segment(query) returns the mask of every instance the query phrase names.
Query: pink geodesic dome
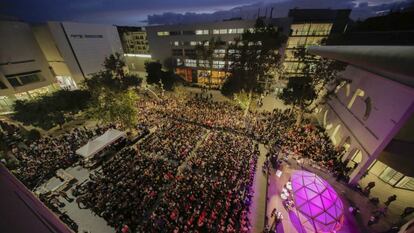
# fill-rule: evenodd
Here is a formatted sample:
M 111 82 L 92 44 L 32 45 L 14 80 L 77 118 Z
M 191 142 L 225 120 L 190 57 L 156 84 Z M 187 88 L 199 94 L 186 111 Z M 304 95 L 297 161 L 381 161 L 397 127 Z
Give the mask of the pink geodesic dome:
M 328 233 L 338 231 L 342 226 L 344 220 L 343 205 L 341 200 L 335 190 L 323 179 L 313 173 L 305 171 L 295 171 L 291 177 L 293 196 L 298 217 L 303 228 L 302 228 L 300 233 Z

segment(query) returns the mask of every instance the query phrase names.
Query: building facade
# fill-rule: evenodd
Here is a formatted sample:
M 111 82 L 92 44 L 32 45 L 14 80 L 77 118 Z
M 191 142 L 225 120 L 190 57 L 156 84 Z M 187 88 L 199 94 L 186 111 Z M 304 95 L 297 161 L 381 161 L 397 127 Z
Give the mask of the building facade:
M 345 62 L 349 65 L 341 74 L 343 78 L 350 79 L 350 83 L 344 83 L 336 89 L 336 96 L 325 105 L 316 111 L 317 117 L 321 125 L 325 127 L 326 131 L 330 136 L 334 144 L 345 149 L 346 153 L 342 160 L 348 162 L 348 167 L 353 168 L 350 174 L 350 183 L 358 183 L 365 187 L 369 181 L 374 181 L 377 185 L 375 189 L 376 195 L 381 196 L 381 192 L 388 195 L 395 194 L 399 197 L 398 203 L 403 210 L 403 205 L 414 201 L 414 157 L 412 153 L 414 149 L 414 70 L 412 66 L 414 62 L 414 47 L 410 46 L 323 46 L 321 47 L 310 47 L 309 51 L 316 55 Z
M 145 72 L 145 62 L 150 61 L 151 57 L 147 35 L 147 33 L 144 27 L 119 26 L 117 26 L 122 45 L 124 52 L 124 57 L 129 70 L 135 72 Z
M 29 99 L 41 94 L 49 93 L 60 88 L 76 89 L 85 78 L 94 73 L 102 70 L 104 59 L 108 56 L 115 53 L 124 54 L 116 26 L 63 22 L 50 22 L 39 25 L 32 25 L 16 20 L 0 20 L 0 27 L 0 76 L 0 113 L 10 112 L 14 101 L 20 99 Z
M 0 23 L 0 106 L 0 112 L 9 112 L 15 100 L 33 98 L 40 94 L 51 92 L 57 88 L 56 80 L 35 38 L 30 26 L 26 23 L 19 21 L 8 21 L 2 20 Z
M 49 22 L 45 25 L 33 28 L 38 42 L 41 47 L 44 54 L 57 77 L 61 77 L 67 83 L 81 83 L 84 79 L 92 74 L 102 70 L 104 59 L 112 54 L 118 53 L 122 55 L 123 51 L 120 39 L 116 27 L 111 25 L 91 24 L 67 22 Z
M 206 61 L 201 59 L 196 56 L 195 46 L 214 37 L 219 38 L 224 42 L 222 48 L 217 49 L 213 65 L 212 83 L 221 85 L 228 74 L 225 69 L 228 65 L 228 61 L 223 60 L 227 52 L 227 46 L 234 42 L 235 38 L 239 37 L 247 30 L 251 30 L 254 28 L 255 20 L 245 20 L 237 19 L 218 22 L 199 24 L 177 25 L 168 25 L 148 27 L 147 30 L 150 48 L 153 59 L 158 60 L 164 64 L 169 63 L 177 67 L 176 72 L 190 82 L 206 83 L 205 72 L 211 72 L 205 69 L 205 65 Z M 289 12 L 289 17 L 265 19 L 265 20 L 281 30 L 280 31 L 288 37 L 287 43 L 282 47 L 281 52 L 284 56 L 283 61 L 284 72 L 286 77 L 290 77 L 300 72 L 300 64 L 294 59 L 293 55 L 298 47 L 306 47 L 312 45 L 320 45 L 333 33 L 341 32 L 345 29 L 349 19 L 350 10 L 310 9 L 294 9 Z M 285 85 L 279 85 L 281 89 Z
M 292 19 L 292 22 L 290 26 L 290 33 L 287 41 L 284 60 L 283 64 L 285 77 L 289 77 L 301 74 L 302 64 L 295 59 L 294 55 L 298 48 L 319 45 L 323 45 L 328 38 L 334 34 L 341 33 L 345 30 L 349 21 L 349 17 L 351 10 L 312 9 L 311 9 L 293 9 L 289 11 L 288 17 Z
M 228 74 L 225 68 L 229 66 L 229 62 L 225 60 L 228 46 L 234 43 L 235 39 L 240 37 L 246 30 L 253 30 L 256 20 L 247 20 L 235 19 L 231 20 L 200 24 L 176 25 L 168 25 L 147 27 L 150 49 L 153 59 L 159 61 L 163 64 L 172 64 L 176 67 L 176 73 L 180 75 L 187 81 L 204 84 L 211 81 L 212 85 L 221 85 Z M 207 81 L 206 72 L 210 72 L 208 61 L 198 58 L 196 52 L 196 45 L 205 44 L 213 38 L 219 38 L 222 44 L 221 46 L 215 49 L 213 57 L 211 80 Z M 272 24 L 282 29 L 286 29 L 289 24 L 288 19 L 272 19 Z

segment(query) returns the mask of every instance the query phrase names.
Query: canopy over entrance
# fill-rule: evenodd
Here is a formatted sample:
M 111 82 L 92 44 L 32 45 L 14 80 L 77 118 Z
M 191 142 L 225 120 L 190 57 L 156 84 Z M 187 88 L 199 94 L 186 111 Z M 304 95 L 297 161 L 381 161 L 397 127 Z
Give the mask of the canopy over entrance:
M 122 137 L 125 137 L 126 134 L 124 132 L 116 130 L 117 129 L 109 129 L 102 135 L 91 141 L 90 141 L 85 145 L 80 148 L 76 151 L 77 154 L 82 156 L 85 158 L 89 158 L 93 156 L 102 150 L 106 147 Z
M 297 214 L 303 228 L 301 233 L 310 232 L 325 233 L 338 231 L 342 226 L 344 218 L 342 202 L 335 190 L 323 179 L 313 173 L 305 171 L 295 171 L 291 178 L 294 202 L 296 206 Z

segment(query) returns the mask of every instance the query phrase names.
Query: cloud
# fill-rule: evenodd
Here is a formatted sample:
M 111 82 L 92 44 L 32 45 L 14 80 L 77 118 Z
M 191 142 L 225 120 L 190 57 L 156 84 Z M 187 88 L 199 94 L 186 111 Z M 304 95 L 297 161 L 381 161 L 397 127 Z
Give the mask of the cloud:
M 355 15 L 359 17 L 367 15 L 371 13 L 371 8 L 383 3 L 397 0 L 260 0 L 256 1 L 248 0 L 1 0 L 0 9 L 0 14 L 12 15 L 27 21 L 35 21 L 35 22 L 52 20 L 61 21 L 72 21 L 102 23 L 136 25 L 143 20 L 148 20 L 149 23 L 176 23 L 188 21 L 195 22 L 207 20 L 208 21 L 241 16 L 245 18 L 251 18 L 256 16 L 258 7 L 263 9 L 273 7 L 275 8 L 274 13 L 275 17 L 281 17 L 286 15 L 288 10 L 295 7 L 306 8 L 354 8 Z
M 273 3 L 268 2 L 266 3 L 256 3 L 234 8 L 229 10 L 216 12 L 209 14 L 196 14 L 187 12 L 182 14 L 167 12 L 168 13 L 148 15 L 148 24 L 169 24 L 193 22 L 208 21 L 214 21 L 236 17 L 249 18 L 256 18 L 259 8 L 261 9 L 261 13 L 263 16 L 266 9 L 274 8 L 273 17 L 283 17 L 287 16 L 289 9 L 296 8 L 320 8 L 343 9 L 352 9 L 351 18 L 356 19 L 363 19 L 374 15 L 379 11 L 391 9 L 405 4 L 409 4 L 409 0 L 404 1 L 398 0 L 387 0 L 388 4 L 380 4 L 386 0 L 368 0 L 363 1 L 349 0 L 291 0 L 287 1 L 281 1 Z

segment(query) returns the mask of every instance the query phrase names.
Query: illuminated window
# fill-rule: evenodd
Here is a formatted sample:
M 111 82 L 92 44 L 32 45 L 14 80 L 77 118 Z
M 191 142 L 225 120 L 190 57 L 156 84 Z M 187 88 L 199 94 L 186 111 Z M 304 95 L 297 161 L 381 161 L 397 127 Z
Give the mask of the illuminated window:
M 208 60 L 199 60 L 198 63 L 199 67 L 208 68 L 210 67 L 209 62 Z
M 237 33 L 237 29 L 233 28 L 235 29 L 228 29 L 228 34 L 236 34 Z
M 214 52 L 213 56 L 217 58 L 224 58 L 226 53 L 226 50 L 224 49 L 215 49 Z
M 178 41 L 174 41 L 173 44 L 175 46 L 179 46 L 180 44 L 180 42 Z
M 196 41 L 191 41 L 190 44 L 191 46 L 195 46 L 199 43 Z
M 185 66 L 190 67 L 196 67 L 197 65 L 197 61 L 193 59 L 185 59 Z
M 238 34 L 243 34 L 244 33 L 244 29 L 242 28 L 238 28 L 237 31 Z
M 221 69 L 225 67 L 225 61 L 213 61 L 213 68 L 217 69 Z
M 171 34 L 167 31 L 160 31 L 156 33 L 158 34 L 156 35 L 161 36 L 168 36 Z
M 209 34 L 209 30 L 204 30 L 198 29 L 200 30 L 196 30 L 195 33 L 197 35 L 208 35 Z
M 184 65 L 183 64 L 183 63 L 181 59 L 179 58 L 176 59 L 177 65 L 178 66 Z
M 412 177 L 405 176 L 405 177 L 400 180 L 396 185 L 396 187 L 401 188 L 412 190 L 414 190 L 414 178 Z
M 220 30 L 218 29 L 213 29 L 213 34 L 220 34 Z
M 219 34 L 227 34 L 228 33 L 227 29 L 220 29 L 219 32 Z

